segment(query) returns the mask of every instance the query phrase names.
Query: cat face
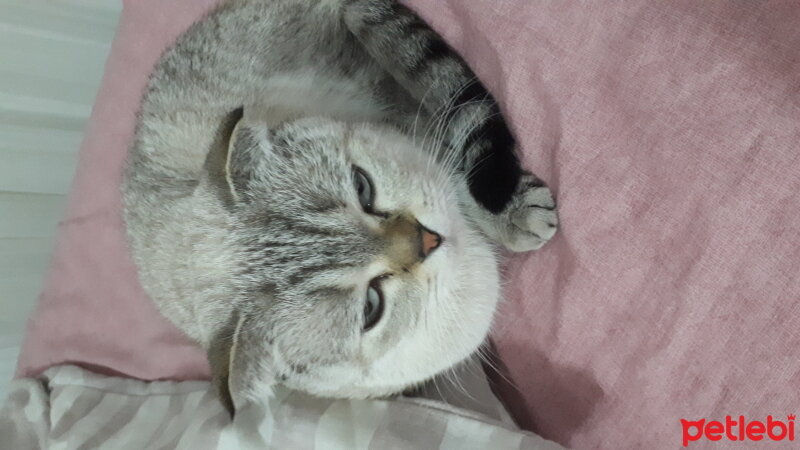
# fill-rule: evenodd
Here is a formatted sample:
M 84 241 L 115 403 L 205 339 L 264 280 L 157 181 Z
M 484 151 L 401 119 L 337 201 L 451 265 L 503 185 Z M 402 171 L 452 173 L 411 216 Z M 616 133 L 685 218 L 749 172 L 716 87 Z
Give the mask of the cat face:
M 351 125 L 324 119 L 305 119 L 269 129 L 263 124 L 240 122 L 232 134 L 225 173 L 236 225 L 232 238 L 244 262 L 234 275 L 243 299 L 229 324 L 216 334 L 223 337 L 234 336 L 227 345 L 211 345 L 222 350 L 222 364 L 211 358 L 215 371 L 225 371 L 233 403 L 259 395 L 274 382 L 322 396 L 368 397 L 391 394 L 428 379 L 465 358 L 479 346 L 487 334 L 499 294 L 497 264 L 490 245 L 460 213 L 457 194 L 459 179 L 398 131 L 377 125 Z

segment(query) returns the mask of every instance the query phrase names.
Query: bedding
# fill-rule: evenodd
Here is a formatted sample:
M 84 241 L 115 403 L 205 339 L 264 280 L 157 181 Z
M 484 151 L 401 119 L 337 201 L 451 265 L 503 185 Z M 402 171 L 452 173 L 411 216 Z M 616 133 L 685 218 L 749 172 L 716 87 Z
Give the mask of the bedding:
M 554 188 L 559 202 L 562 228 L 552 242 L 536 253 L 511 256 L 505 267 L 506 299 L 492 334 L 505 372 L 496 378 L 503 398 L 521 426 L 574 448 L 671 448 L 681 445 L 681 420 L 723 420 L 726 414 L 764 419 L 768 415 L 794 414 L 800 402 L 800 364 L 796 350 L 800 344 L 800 282 L 796 274 L 800 257 L 800 96 L 800 4 L 790 0 L 751 2 L 681 0 L 605 2 L 411 0 L 407 3 L 433 24 L 464 57 L 499 100 L 520 142 L 523 162 Z M 58 243 L 46 287 L 28 327 L 16 375 L 25 383 L 58 364 L 73 363 L 99 374 L 150 380 L 203 380 L 209 375 L 204 355 L 161 318 L 140 290 L 124 241 L 118 188 L 125 149 L 132 133 L 137 105 L 146 77 L 163 48 L 214 2 L 210 0 L 126 0 L 119 30 L 85 140 L 67 214 L 59 229 Z
M 367 449 L 510 449 L 555 450 L 563 448 L 530 433 L 519 432 L 516 427 L 438 402 L 406 398 L 395 400 L 334 400 L 314 398 L 296 391 L 278 388 L 267 401 L 238 410 L 233 421 L 219 402 L 210 384 L 202 381 L 166 381 L 145 383 L 137 380 L 99 375 L 74 366 L 58 366 L 47 370 L 39 379 L 22 379 L 14 382 L 9 400 L 0 412 L 0 447 L 11 449 L 55 448 L 64 449 L 146 449 L 151 450 L 254 449 Z
M 20 352 L 21 337 L 13 336 L 0 335 L 0 403 L 7 397 L 10 388 L 9 384 L 13 377 L 16 365 Z

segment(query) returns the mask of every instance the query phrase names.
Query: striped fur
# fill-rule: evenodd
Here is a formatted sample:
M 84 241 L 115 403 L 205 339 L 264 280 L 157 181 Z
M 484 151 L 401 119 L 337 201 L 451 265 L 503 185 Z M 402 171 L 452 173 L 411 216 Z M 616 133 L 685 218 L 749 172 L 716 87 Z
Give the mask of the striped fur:
M 459 56 L 423 21 L 406 7 L 396 2 L 368 0 L 350 1 L 346 18 L 348 25 L 375 61 L 405 88 L 408 93 L 432 115 L 442 112 L 442 120 L 446 125 L 443 138 L 449 157 L 459 161 L 458 170 L 468 174 L 468 184 L 470 192 L 481 206 L 493 213 L 500 213 L 510 202 L 522 175 L 522 171 L 515 153 L 515 140 L 501 115 L 497 102 Z

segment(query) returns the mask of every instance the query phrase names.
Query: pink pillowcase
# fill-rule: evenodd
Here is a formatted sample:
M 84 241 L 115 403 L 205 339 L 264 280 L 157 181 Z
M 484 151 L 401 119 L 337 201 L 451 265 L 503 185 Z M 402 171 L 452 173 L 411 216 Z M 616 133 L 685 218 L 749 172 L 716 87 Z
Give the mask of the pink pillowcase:
M 408 1 L 461 52 L 501 102 L 522 144 L 524 164 L 550 183 L 559 195 L 562 232 L 540 252 L 512 257 L 506 267 L 507 295 L 493 337 L 515 389 L 506 384 L 501 391 L 522 425 L 575 448 L 628 448 L 677 447 L 682 441 L 681 419 L 724 420 L 726 414 L 762 420 L 769 414 L 783 419 L 800 405 L 798 348 L 800 323 L 800 233 L 800 95 L 800 4 L 791 0 L 759 3 L 681 0 L 610 2 L 547 2 L 475 0 Z M 69 362 L 142 379 L 189 379 L 209 376 L 204 355 L 157 314 L 140 289 L 124 242 L 118 189 L 125 150 L 132 134 L 139 97 L 148 74 L 163 48 L 214 2 L 141 0 L 127 2 L 84 145 L 66 219 L 60 226 L 56 253 L 39 307 L 30 322 L 17 375 L 32 377 L 51 365 Z
M 77 363 L 104 373 L 118 374 L 143 379 L 193 379 L 210 377 L 204 353 L 161 316 L 144 294 L 137 281 L 135 268 L 128 252 L 121 214 L 120 186 L 123 163 L 135 127 L 135 116 L 149 73 L 165 47 L 214 4 L 214 0 L 165 2 L 157 0 L 126 1 L 106 69 L 106 73 L 83 141 L 78 169 L 69 199 L 66 217 L 59 225 L 56 248 L 48 277 L 36 311 L 29 323 L 18 366 L 18 376 L 35 376 L 54 364 Z

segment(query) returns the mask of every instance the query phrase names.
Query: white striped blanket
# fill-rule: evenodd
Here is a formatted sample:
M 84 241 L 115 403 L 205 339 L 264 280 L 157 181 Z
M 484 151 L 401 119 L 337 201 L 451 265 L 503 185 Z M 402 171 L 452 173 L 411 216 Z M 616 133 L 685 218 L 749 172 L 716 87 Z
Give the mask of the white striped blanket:
M 23 379 L 12 382 L 9 396 L 0 412 L 0 448 L 17 450 L 38 449 L 187 449 L 401 449 L 557 449 L 562 448 L 533 434 L 518 430 L 498 408 L 489 404 L 488 414 L 481 414 L 435 400 L 403 397 L 391 400 L 334 400 L 317 398 L 278 387 L 273 397 L 260 404 L 240 410 L 232 421 L 217 400 L 209 383 L 197 381 L 173 382 L 145 382 L 123 378 L 101 376 L 73 366 L 60 366 L 48 370 L 40 379 Z

